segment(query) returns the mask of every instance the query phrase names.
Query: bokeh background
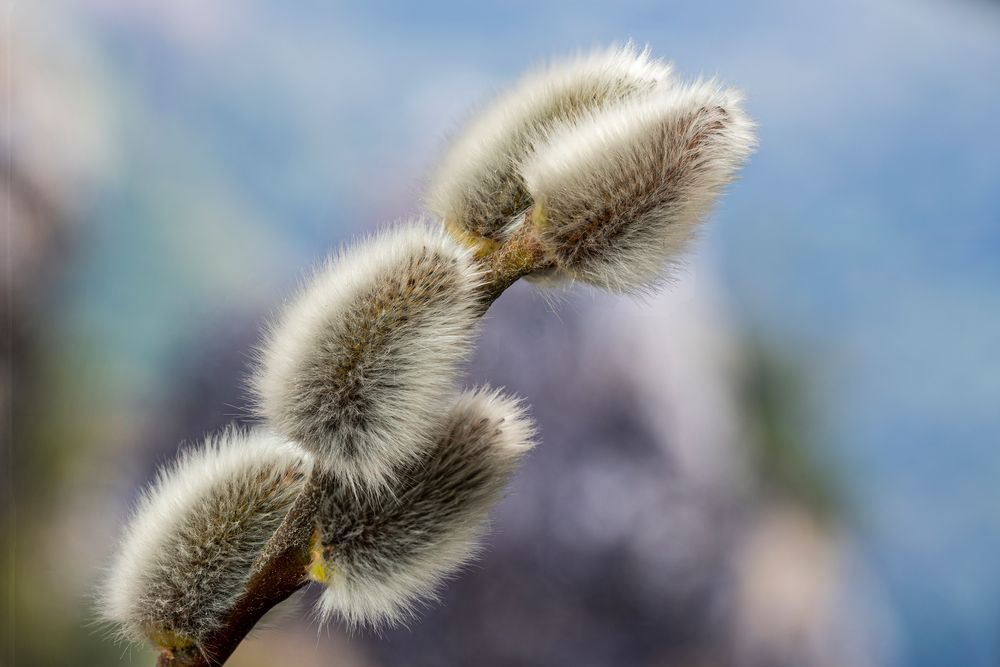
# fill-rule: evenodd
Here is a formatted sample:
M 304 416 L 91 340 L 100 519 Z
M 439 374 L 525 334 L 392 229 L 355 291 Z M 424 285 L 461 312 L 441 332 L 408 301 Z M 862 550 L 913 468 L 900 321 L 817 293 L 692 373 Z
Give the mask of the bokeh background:
M 544 438 L 498 510 L 486 553 L 407 628 L 349 636 L 338 624 L 319 631 L 309 613 L 310 597 L 241 647 L 232 665 L 383 666 L 493 665 L 850 667 L 1000 665 L 1000 3 L 973 0 L 543 3 L 258 2 L 253 0 L 5 0 L 1 52 L 4 347 L 2 355 L 4 541 L 0 665 L 152 665 L 151 651 L 114 645 L 94 619 L 93 591 L 136 494 L 179 445 L 248 415 L 243 381 L 260 326 L 310 265 L 356 234 L 420 212 L 422 188 L 447 136 L 477 106 L 527 68 L 555 57 L 632 38 L 688 76 L 716 75 L 744 89 L 760 130 L 760 149 L 717 209 L 676 285 L 640 304 L 579 287 L 553 294 L 518 284 L 491 311 L 466 382 L 502 384 L 529 400 Z

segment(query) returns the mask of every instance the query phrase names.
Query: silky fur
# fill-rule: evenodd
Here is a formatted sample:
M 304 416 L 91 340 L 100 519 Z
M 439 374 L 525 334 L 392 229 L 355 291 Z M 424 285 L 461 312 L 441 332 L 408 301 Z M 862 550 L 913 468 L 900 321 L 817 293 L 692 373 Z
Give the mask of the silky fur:
M 520 220 L 520 215 L 532 205 L 517 165 L 555 124 L 580 117 L 588 112 L 622 100 L 642 97 L 669 81 L 670 65 L 650 58 L 648 50 L 638 52 L 631 44 L 595 52 L 562 62 L 528 75 L 486 107 L 468 123 L 447 152 L 430 185 L 426 199 L 427 208 L 452 227 L 456 226 L 473 235 L 501 241 Z
M 157 643 L 168 638 L 199 644 L 220 622 L 242 592 L 254 562 L 298 495 L 310 467 L 309 455 L 265 430 L 242 431 L 233 428 L 209 440 L 201 447 L 184 452 L 172 464 L 160 471 L 154 483 L 143 493 L 130 520 L 101 594 L 100 607 L 103 618 L 113 624 L 124 639 L 138 641 L 147 638 Z
M 418 223 L 385 231 L 333 257 L 309 281 L 272 328 L 261 351 L 259 369 L 253 381 L 261 413 L 282 433 L 316 455 L 317 464 L 337 474 L 359 493 L 380 493 L 406 465 L 419 458 L 429 445 L 446 397 L 451 394 L 459 367 L 471 348 L 479 317 L 478 290 L 481 278 L 468 253 L 439 229 Z
M 674 85 L 651 96 L 606 107 L 560 125 L 520 166 L 528 189 L 535 202 L 534 217 L 541 239 L 563 272 L 575 278 L 615 292 L 645 292 L 655 287 L 667 274 L 722 190 L 753 150 L 755 143 L 753 125 L 742 110 L 740 94 L 708 80 L 685 85 Z
M 434 448 L 397 483 L 391 495 L 382 502 L 354 495 L 349 488 L 332 481 L 320 511 L 320 533 L 327 587 L 320 601 L 323 618 L 337 614 L 352 625 L 394 623 L 410 617 L 416 602 L 433 597 L 438 583 L 474 554 L 477 539 L 485 528 L 489 511 L 498 499 L 524 453 L 533 446 L 533 427 L 518 401 L 491 390 L 484 389 L 463 394 L 439 422 Z

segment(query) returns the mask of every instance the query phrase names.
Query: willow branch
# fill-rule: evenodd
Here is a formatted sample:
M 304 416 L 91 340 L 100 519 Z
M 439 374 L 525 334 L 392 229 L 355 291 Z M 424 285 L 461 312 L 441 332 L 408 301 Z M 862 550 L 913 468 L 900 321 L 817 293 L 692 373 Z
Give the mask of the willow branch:
M 216 667 L 224 663 L 261 618 L 273 607 L 285 600 L 306 584 L 306 576 L 311 560 L 311 542 L 316 526 L 316 516 L 326 483 L 326 474 L 317 466 L 283 521 L 258 559 L 244 592 L 220 625 L 202 644 L 179 647 L 161 646 L 157 666 L 162 667 Z M 509 287 L 520 278 L 532 272 L 550 268 L 554 265 L 536 236 L 529 212 L 523 225 L 503 244 L 483 239 L 481 243 L 467 237 L 462 240 L 472 246 L 483 268 L 482 313 L 486 312 L 492 303 Z

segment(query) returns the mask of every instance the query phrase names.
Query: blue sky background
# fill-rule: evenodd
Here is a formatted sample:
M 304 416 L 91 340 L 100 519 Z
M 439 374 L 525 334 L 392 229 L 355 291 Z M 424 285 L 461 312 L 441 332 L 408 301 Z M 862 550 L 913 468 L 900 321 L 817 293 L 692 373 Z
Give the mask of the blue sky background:
M 630 38 L 673 62 L 682 76 L 717 76 L 747 91 L 749 112 L 759 123 L 760 149 L 716 213 L 699 250 L 719 274 L 724 299 L 742 327 L 775 339 L 789 354 L 807 363 L 831 427 L 824 440 L 864 510 L 859 519 L 861 545 L 899 622 L 900 664 L 984 666 L 1000 662 L 1000 40 L 1000 3 L 905 0 L 816 2 L 426 3 L 237 2 L 76 0 L 45 10 L 18 4 L 45 49 L 72 55 L 106 94 L 116 160 L 90 210 L 64 289 L 61 328 L 108 370 L 110 392 L 141 415 L 170 393 L 170 386 L 153 381 L 237 313 L 254 318 L 271 308 L 307 265 L 359 230 L 420 211 L 419 192 L 444 138 L 477 105 L 527 67 L 553 57 Z

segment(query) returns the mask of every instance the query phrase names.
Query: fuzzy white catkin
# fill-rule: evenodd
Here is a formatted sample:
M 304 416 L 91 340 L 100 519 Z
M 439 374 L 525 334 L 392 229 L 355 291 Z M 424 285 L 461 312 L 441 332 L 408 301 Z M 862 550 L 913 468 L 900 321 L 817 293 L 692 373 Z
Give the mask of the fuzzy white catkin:
M 417 602 L 433 597 L 438 583 L 473 555 L 478 538 L 485 528 L 489 511 L 501 495 L 522 456 L 533 446 L 533 427 L 518 401 L 489 389 L 464 393 L 438 423 L 435 445 L 382 502 L 353 494 L 347 486 L 332 484 L 320 509 L 323 584 L 327 586 L 320 603 L 322 616 L 338 615 L 351 624 L 380 624 L 398 622 L 409 616 Z
M 641 292 L 654 288 L 665 277 L 726 184 L 731 180 L 755 147 L 753 124 L 742 111 L 740 94 L 711 81 L 672 86 L 649 97 L 604 108 L 559 126 L 522 164 L 523 175 L 535 204 L 535 219 L 541 239 L 563 272 L 585 282 L 616 292 Z
M 478 236 L 501 241 L 519 221 L 518 216 L 532 205 L 517 165 L 557 122 L 574 119 L 595 109 L 627 99 L 639 98 L 669 82 L 670 65 L 649 57 L 648 50 L 638 51 L 631 45 L 598 51 L 554 64 L 545 69 L 529 74 L 473 117 L 448 150 L 431 182 L 426 198 L 426 207 L 453 229 L 457 227 Z
M 310 467 L 309 455 L 267 431 L 230 429 L 195 449 L 184 452 L 174 463 L 161 470 L 155 482 L 142 495 L 127 527 L 101 593 L 100 608 L 103 618 L 113 624 L 124 639 L 178 642 L 198 644 L 218 625 L 242 592 L 256 559 L 302 488 Z
M 480 312 L 478 291 L 480 276 L 468 253 L 438 228 L 419 223 L 387 230 L 336 255 L 311 278 L 269 333 L 260 354 L 260 366 L 253 381 L 261 413 L 282 433 L 315 454 L 317 464 L 338 475 L 358 491 L 378 493 L 387 486 L 402 467 L 418 458 L 428 446 L 446 397 L 451 394 L 460 365 L 470 351 Z

